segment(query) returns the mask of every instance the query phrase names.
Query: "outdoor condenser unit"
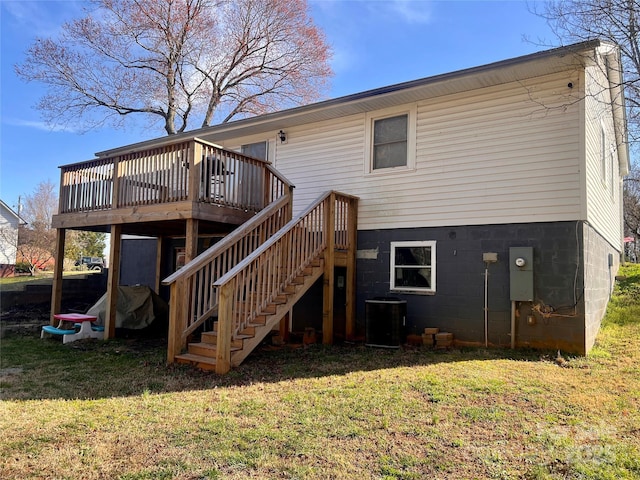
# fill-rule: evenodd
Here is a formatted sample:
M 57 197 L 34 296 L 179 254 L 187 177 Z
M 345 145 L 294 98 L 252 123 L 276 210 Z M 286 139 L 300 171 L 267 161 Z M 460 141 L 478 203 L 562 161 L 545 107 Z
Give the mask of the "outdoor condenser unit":
M 393 348 L 399 348 L 403 341 L 406 312 L 406 301 L 393 297 L 376 297 L 376 298 L 365 301 L 366 333 L 365 345 L 369 346 Z

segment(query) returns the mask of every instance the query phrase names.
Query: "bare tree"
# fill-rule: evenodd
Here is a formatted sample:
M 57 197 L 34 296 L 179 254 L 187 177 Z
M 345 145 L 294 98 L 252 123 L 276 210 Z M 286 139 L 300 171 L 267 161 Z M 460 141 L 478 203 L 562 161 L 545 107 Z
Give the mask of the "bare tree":
M 53 254 L 55 243 L 55 231 L 50 229 L 48 230 L 35 229 L 31 228 L 27 225 L 20 225 L 18 236 L 19 239 L 17 251 L 17 263 L 26 263 L 32 276 L 39 270 L 43 270 L 52 266 L 55 259 Z
M 545 18 L 559 39 L 564 42 L 573 42 L 599 38 L 619 45 L 622 65 L 624 73 L 623 84 L 627 117 L 627 130 L 632 153 L 639 152 L 640 127 L 640 0 L 559 0 L 541 3 L 543 9 L 533 12 Z M 634 236 L 637 240 L 640 231 L 640 165 L 633 161 L 630 175 L 625 179 L 623 193 L 624 224 L 625 234 Z
M 322 33 L 311 21 L 305 0 L 91 0 L 92 9 L 85 17 L 65 24 L 59 38 L 40 38 L 30 47 L 25 61 L 16 67 L 17 74 L 27 81 L 38 81 L 48 85 L 48 90 L 37 106 L 51 125 L 79 123 L 83 128 L 93 128 L 107 122 L 119 125 L 132 114 L 143 114 L 149 119 L 161 120 L 167 135 L 184 131 L 193 117 L 200 117 L 202 126 L 209 126 L 214 120 L 226 122 L 233 118 L 261 113 L 316 100 L 322 95 L 331 72 L 328 62 L 331 53 Z
M 26 195 L 21 217 L 28 223 L 20 226 L 18 236 L 18 262 L 27 262 L 32 275 L 39 269 L 45 268 L 54 260 L 55 240 L 55 230 L 51 228 L 52 216 L 57 213 L 58 203 L 56 192 L 56 186 L 50 181 L 38 183 L 31 195 Z
M 51 229 L 52 216 L 57 213 L 58 207 L 58 198 L 56 193 L 57 187 L 49 180 L 38 183 L 31 195 L 26 196 L 21 214 L 22 218 L 27 222 L 32 229 Z
M 640 139 L 640 23 L 640 0 L 560 0 L 535 3 L 534 13 L 546 19 L 552 30 L 562 42 L 571 43 L 599 38 L 619 45 L 624 75 L 624 86 L 627 115 L 629 140 L 632 144 Z
M 623 199 L 625 235 L 637 237 L 640 233 L 640 166 L 636 163 L 632 168 L 630 173 L 627 177 L 624 182 Z

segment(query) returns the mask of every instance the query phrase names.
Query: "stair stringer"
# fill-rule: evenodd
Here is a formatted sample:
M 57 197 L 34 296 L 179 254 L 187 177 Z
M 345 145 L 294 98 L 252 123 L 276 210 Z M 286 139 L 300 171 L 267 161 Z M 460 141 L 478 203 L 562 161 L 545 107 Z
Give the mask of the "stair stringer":
M 230 362 L 232 367 L 238 367 L 248 356 L 264 339 L 300 299 L 323 274 L 324 270 L 324 261 L 320 259 L 319 266 L 308 267 L 312 269 L 311 275 L 303 275 L 303 283 L 295 284 L 295 293 L 283 293 L 287 298 L 286 304 L 276 304 L 276 312 L 272 314 L 266 314 L 265 325 L 255 326 L 255 335 L 251 338 L 244 338 L 242 349 L 232 352 Z

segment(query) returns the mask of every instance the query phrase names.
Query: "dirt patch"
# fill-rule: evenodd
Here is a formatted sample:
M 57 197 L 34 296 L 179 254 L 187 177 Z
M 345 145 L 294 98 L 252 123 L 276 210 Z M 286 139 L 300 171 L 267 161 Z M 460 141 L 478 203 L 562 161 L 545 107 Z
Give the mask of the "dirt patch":
M 10 335 L 30 335 L 39 334 L 41 326 L 49 324 L 50 308 L 50 304 L 38 304 L 34 305 L 28 304 L 24 304 L 19 306 L 10 307 L 2 310 L 0 314 L 0 339 Z M 64 305 L 65 311 L 86 311 L 87 305 L 75 303 L 71 305 Z
M 49 305 L 27 305 L 16 307 L 12 307 L 3 311 L 0 315 L 0 337 L 3 338 L 10 335 L 33 335 L 39 331 L 42 325 L 49 323 Z
M 0 369 L 0 382 L 3 381 L 12 376 L 20 375 L 23 371 L 23 369 L 19 367 L 10 367 L 8 368 Z

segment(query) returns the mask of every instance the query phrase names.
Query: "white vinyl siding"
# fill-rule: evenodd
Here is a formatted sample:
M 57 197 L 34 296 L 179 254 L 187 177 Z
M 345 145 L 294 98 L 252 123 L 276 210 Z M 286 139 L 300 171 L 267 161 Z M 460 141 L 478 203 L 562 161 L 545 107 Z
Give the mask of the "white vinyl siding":
M 277 146 L 276 168 L 295 184 L 294 211 L 299 212 L 324 191 L 333 189 L 360 196 L 359 229 L 394 228 L 576 220 L 580 217 L 579 102 L 565 99 L 568 79 L 567 74 L 556 74 L 529 83 L 513 83 L 422 102 L 416 105 L 416 153 L 415 170 L 396 172 L 392 175 L 367 175 L 361 166 L 367 161 L 366 114 L 349 116 L 337 121 L 321 122 L 289 128 L 287 144 Z M 569 78 L 576 84 L 580 80 Z
M 18 239 L 19 220 L 17 216 L 2 205 L 0 205 L 0 265 L 14 265 L 16 262 Z
M 356 115 L 343 118 L 340 122 L 321 122 L 306 126 L 287 129 L 287 145 L 276 144 L 276 157 L 274 166 L 294 184 L 294 213 L 300 212 L 321 194 L 327 190 L 334 189 L 349 193 L 364 178 L 363 163 L 365 155 L 365 141 L 364 115 Z
M 591 65 L 586 69 L 585 80 L 588 89 L 585 98 L 585 111 L 584 115 L 585 129 L 586 199 L 586 219 L 597 232 L 601 235 L 613 246 L 620 250 L 622 248 L 620 227 L 621 223 L 621 182 L 619 166 L 617 159 L 617 147 L 615 143 L 615 134 L 611 112 L 609 90 L 603 87 L 606 81 L 603 77 L 602 66 L 598 65 Z

